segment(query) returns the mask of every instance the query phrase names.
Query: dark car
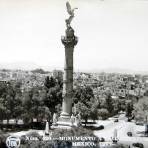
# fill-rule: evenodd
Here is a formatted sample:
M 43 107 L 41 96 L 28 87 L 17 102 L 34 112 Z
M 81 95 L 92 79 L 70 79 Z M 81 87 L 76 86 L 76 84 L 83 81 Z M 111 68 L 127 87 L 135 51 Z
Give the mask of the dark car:
M 144 148 L 144 145 L 141 143 L 133 143 L 132 145 L 135 147 L 140 148 Z
M 114 122 L 118 122 L 118 119 L 115 119 Z
M 127 132 L 127 135 L 130 137 L 132 137 L 132 132 Z
M 127 120 L 128 122 L 132 122 L 130 121 L 133 119 L 129 118 Z
M 143 126 L 145 124 L 141 121 L 137 121 L 136 124 L 136 125 L 140 125 Z
M 105 142 L 105 138 L 102 137 L 98 140 L 101 142 Z
M 100 130 L 104 129 L 104 127 L 105 126 L 101 125 L 97 128 Z

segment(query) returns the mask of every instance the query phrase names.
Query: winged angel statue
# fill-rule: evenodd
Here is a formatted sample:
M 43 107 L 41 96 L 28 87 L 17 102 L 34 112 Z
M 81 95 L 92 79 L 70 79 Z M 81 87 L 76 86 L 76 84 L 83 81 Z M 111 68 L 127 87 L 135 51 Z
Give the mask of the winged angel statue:
M 66 21 L 66 23 L 67 28 L 72 26 L 70 26 L 72 20 L 74 17 L 74 13 L 75 9 L 79 9 L 78 8 L 74 8 L 72 9 L 70 4 L 68 3 L 70 2 L 66 2 L 67 11 L 69 15 L 70 15 L 68 19 L 64 20 Z

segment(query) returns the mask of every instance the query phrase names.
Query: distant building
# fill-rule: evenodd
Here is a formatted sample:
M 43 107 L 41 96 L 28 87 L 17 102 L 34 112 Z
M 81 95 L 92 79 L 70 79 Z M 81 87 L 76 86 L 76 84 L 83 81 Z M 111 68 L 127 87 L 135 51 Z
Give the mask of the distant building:
M 5 80 L 0 80 L 0 84 L 6 84 L 8 82 Z

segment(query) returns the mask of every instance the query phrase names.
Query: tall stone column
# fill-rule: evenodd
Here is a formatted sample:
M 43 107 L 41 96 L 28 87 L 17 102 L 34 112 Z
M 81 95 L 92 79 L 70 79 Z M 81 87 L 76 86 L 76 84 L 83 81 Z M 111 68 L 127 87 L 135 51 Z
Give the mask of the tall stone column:
M 73 88 L 73 58 L 74 46 L 77 44 L 78 40 L 76 36 L 74 34 L 74 29 L 73 31 L 72 27 L 68 27 L 65 32 L 65 36 L 62 36 L 61 40 L 65 48 L 65 64 L 64 68 L 63 85 L 63 96 L 62 111 L 61 115 L 59 119 L 59 122 L 66 123 L 64 124 L 69 124 L 72 111 L 72 104 Z

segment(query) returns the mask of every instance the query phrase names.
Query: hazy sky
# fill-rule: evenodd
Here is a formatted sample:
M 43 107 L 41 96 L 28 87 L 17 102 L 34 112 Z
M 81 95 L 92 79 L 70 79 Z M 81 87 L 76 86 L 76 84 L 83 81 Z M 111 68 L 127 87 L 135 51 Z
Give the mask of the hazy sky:
M 75 13 L 75 17 L 72 23 L 73 28 L 75 29 L 75 34 L 80 38 L 74 52 L 74 66 L 75 70 L 85 70 L 113 68 L 140 70 L 148 71 L 148 0 L 71 0 L 70 2 L 73 7 L 78 7 Z M 0 0 L 0 64 L 6 65 L 12 63 L 12 65 L 19 64 L 25 66 L 31 65 L 29 66 L 39 65 L 39 66 L 47 69 L 52 67 L 57 68 L 63 68 L 64 64 L 64 47 L 61 42 L 61 35 L 64 35 L 65 29 L 65 20 L 68 16 L 65 5 L 66 0 Z

